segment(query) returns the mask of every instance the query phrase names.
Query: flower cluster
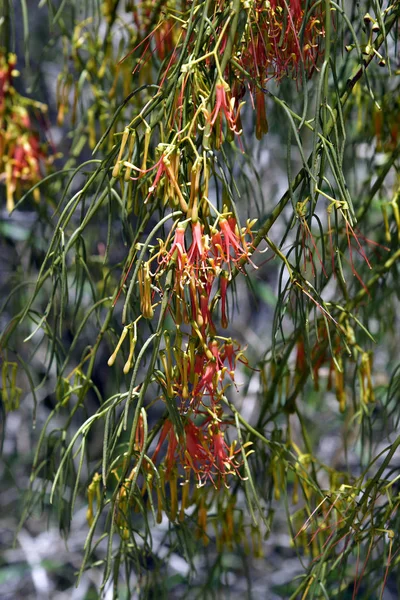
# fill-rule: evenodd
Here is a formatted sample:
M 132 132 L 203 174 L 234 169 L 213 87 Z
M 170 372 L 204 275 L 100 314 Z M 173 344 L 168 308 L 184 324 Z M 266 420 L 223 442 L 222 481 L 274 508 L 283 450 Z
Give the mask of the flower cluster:
M 199 217 L 177 222 L 165 240 L 160 240 L 150 259 L 138 269 L 139 290 L 141 305 L 141 318 L 152 319 L 158 303 L 157 295 L 169 294 L 169 310 L 175 322 L 175 333 L 164 332 L 162 348 L 159 352 L 159 367 L 153 375 L 160 388 L 160 397 L 171 411 L 171 402 L 175 407 L 163 425 L 152 460 L 163 471 L 165 480 L 173 483 L 176 478 L 194 482 L 201 487 L 208 482 L 218 489 L 222 483 L 227 486 L 227 476 L 238 476 L 242 462 L 241 457 L 247 446 L 236 448 L 235 443 L 229 444 L 226 440 L 226 431 L 230 421 L 222 409 L 227 387 L 235 384 L 235 372 L 238 362 L 247 365 L 247 361 L 239 344 L 230 338 L 218 336 L 214 314 L 219 305 L 222 328 L 228 327 L 227 290 L 233 267 L 241 270 L 249 262 L 252 251 L 252 227 L 255 221 L 248 221 L 245 227 L 239 227 L 235 216 L 225 208 L 211 224 L 201 211 Z M 109 362 L 113 363 L 128 330 L 135 330 L 128 360 L 124 369 L 125 374 L 131 368 L 137 324 L 125 328 L 120 341 Z M 163 282 L 173 270 L 172 289 L 166 290 Z M 177 417 L 182 427 L 177 426 Z
M 162 369 L 157 371 L 157 378 L 166 405 L 172 401 L 184 423 L 183 430 L 179 435 L 171 419 L 165 421 L 152 461 L 156 461 L 164 449 L 165 453 L 163 461 L 166 480 L 176 476 L 177 470 L 188 481 L 192 472 L 198 485 L 204 485 L 208 480 L 215 486 L 225 483 L 228 475 L 238 475 L 241 462 L 237 455 L 243 450 L 225 442 L 225 433 L 228 422 L 224 416 L 221 403 L 228 385 L 235 382 L 235 369 L 238 361 L 248 365 L 239 344 L 229 338 L 219 337 L 212 315 L 217 305 L 221 306 L 221 324 L 225 329 L 228 325 L 227 306 L 227 289 L 233 266 L 239 269 L 249 261 L 252 250 L 252 228 L 254 221 L 248 221 L 245 227 L 240 228 L 234 216 L 226 208 L 211 226 L 197 219 L 178 222 L 165 241 L 159 240 L 159 249 L 145 265 L 139 279 L 142 309 L 146 308 L 147 314 L 162 283 L 163 275 L 172 268 L 174 272 L 174 283 L 169 307 L 176 325 L 174 341 L 169 333 L 164 333 L 164 346 L 159 356 Z M 152 261 L 157 261 L 155 272 L 151 274 L 150 265 Z M 147 288 L 144 279 L 148 282 Z
M 271 0 L 267 2 L 256 0 L 249 9 L 249 19 L 251 23 L 251 36 L 248 44 L 241 54 L 240 63 L 251 76 L 251 80 L 258 81 L 262 84 L 270 78 L 281 79 L 285 76 L 296 78 L 304 72 L 309 77 L 316 68 L 321 50 L 321 39 L 324 34 L 323 22 L 321 8 L 310 11 L 309 3 L 304 0 L 296 0 L 288 2 L 284 0 Z M 305 12 L 306 6 L 308 10 L 307 20 L 305 23 Z
M 158 443 L 152 458 L 152 462 L 155 462 L 165 441 L 167 440 L 167 447 L 164 462 L 166 475 L 166 479 L 170 479 L 171 473 L 177 469 L 177 464 L 182 467 L 186 482 L 190 480 L 190 473 L 194 473 L 200 487 L 209 480 L 217 488 L 229 473 L 233 475 L 239 474 L 241 463 L 237 455 L 242 452 L 241 448 L 236 449 L 235 441 L 229 446 L 225 440 L 224 428 L 217 417 L 207 416 L 199 426 L 191 418 L 185 418 L 184 433 L 184 441 L 177 438 L 173 425 L 170 420 L 166 420 L 162 429 Z
M 239 345 L 229 338 L 225 338 L 221 341 L 214 338 L 205 347 L 204 338 L 196 324 L 194 324 L 187 344 L 185 349 L 180 348 L 182 335 L 179 328 L 174 344 L 171 344 L 169 335 L 165 335 L 165 349 L 160 356 L 164 369 L 164 375 L 159 380 L 165 397 L 179 399 L 179 409 L 182 414 L 187 414 L 190 410 L 197 414 L 200 409 L 204 408 L 214 415 L 219 412 L 219 403 L 226 387 L 224 383 L 227 375 L 230 381 L 234 382 L 236 365 L 237 361 L 248 364 Z
M 14 206 L 14 195 L 23 187 L 30 187 L 42 179 L 42 167 L 47 161 L 45 153 L 39 142 L 38 136 L 33 132 L 31 120 L 27 107 L 34 107 L 43 114 L 47 111 L 47 106 L 29 100 L 20 96 L 13 86 L 13 80 L 18 74 L 16 67 L 17 58 L 14 54 L 5 55 L 0 53 L 0 181 L 6 184 L 7 194 L 7 208 L 10 212 Z M 38 188 L 34 197 L 38 199 Z
M 265 112 L 265 96 L 263 88 L 271 78 L 279 82 L 286 76 L 301 82 L 302 78 L 310 78 L 318 68 L 319 60 L 323 50 L 324 22 L 325 17 L 323 3 L 296 0 L 289 2 L 285 0 L 246 0 L 242 5 L 242 19 L 245 25 L 234 40 L 234 60 L 228 66 L 221 64 L 221 58 L 231 42 L 226 19 L 221 19 L 214 25 L 206 52 L 199 55 L 195 36 L 186 39 L 186 28 L 178 28 L 174 10 L 166 0 L 162 17 L 147 37 L 138 44 L 132 52 L 137 52 L 135 72 L 145 70 L 155 57 L 163 65 L 159 77 L 160 89 L 171 78 L 176 77 L 176 67 L 180 65 L 179 84 L 175 86 L 175 96 L 168 124 L 174 130 L 181 130 L 184 110 L 186 119 L 192 120 L 191 134 L 204 130 L 203 144 L 219 149 L 224 139 L 231 140 L 242 133 L 240 112 L 241 101 L 248 90 L 251 95 L 251 101 L 257 117 L 256 134 L 259 139 L 269 130 Z M 187 48 L 189 60 L 183 63 L 177 59 L 182 45 Z M 216 73 L 216 79 L 205 77 L 203 65 L 209 73 Z M 218 2 L 221 13 L 226 7 L 226 3 Z M 133 13 L 138 26 L 138 14 Z M 186 97 L 191 97 L 190 103 L 185 102 Z M 143 3 L 144 9 L 149 3 Z
M 113 363 L 124 338 L 129 334 L 130 347 L 124 370 L 125 375 L 133 368 L 138 323 L 157 318 L 159 323 L 157 345 L 150 381 L 157 384 L 157 399 L 166 405 L 163 421 L 141 440 L 140 425 L 136 450 L 142 455 L 142 462 L 133 468 L 143 498 L 151 503 L 157 494 L 158 514 L 163 510 L 171 521 L 182 518 L 190 502 L 196 504 L 200 535 L 204 540 L 210 494 L 224 493 L 233 477 L 242 477 L 249 447 L 229 440 L 232 413 L 228 411 L 227 388 L 237 386 L 237 366 L 248 363 L 238 342 L 220 333 L 229 326 L 228 289 L 234 274 L 243 273 L 255 249 L 252 229 L 256 221 L 249 220 L 243 227 L 240 223 L 231 192 L 216 170 L 217 152 L 224 142 L 234 140 L 240 144 L 242 98 L 249 91 L 257 116 L 255 132 L 258 139 L 268 131 L 264 87 L 270 79 L 310 77 L 317 68 L 324 34 L 322 5 L 313 2 L 276 0 L 248 0 L 240 4 L 240 25 L 232 37 L 229 25 L 234 26 L 232 8 L 218 2 L 222 16 L 224 10 L 228 20 L 213 16 L 213 10 L 199 18 L 194 29 L 176 26 L 180 21 L 167 2 L 163 4 L 163 20 L 154 18 L 151 32 L 132 50 L 134 63 L 133 72 L 142 79 L 154 58 L 158 66 L 158 88 L 165 91 L 168 102 L 162 105 L 166 121 L 159 128 L 142 110 L 123 131 L 113 175 L 126 190 L 135 214 L 142 215 L 143 206 L 162 210 L 164 228 L 172 210 L 180 219 L 155 242 L 149 239 L 140 249 L 140 263 L 134 267 L 135 278 L 127 293 L 132 297 L 136 288 L 140 297 L 140 315 L 126 327 L 108 364 Z M 303 245 L 319 256 L 319 251 L 303 219 Z M 222 202 L 215 207 L 209 193 L 209 184 L 214 177 Z M 151 4 L 143 2 L 134 16 L 137 27 Z M 142 90 L 141 106 L 151 106 L 151 92 Z M 130 270 L 124 274 L 120 290 L 122 294 Z M 171 318 L 168 327 L 161 322 L 167 312 Z M 225 61 L 231 47 L 231 60 Z M 170 494 L 163 493 L 167 484 Z M 121 491 L 121 512 L 124 505 Z
M 242 265 L 250 261 L 252 250 L 251 240 L 252 238 L 251 229 L 256 221 L 248 221 L 246 226 L 240 229 L 235 218 L 228 213 L 227 216 L 221 216 L 213 226 L 209 228 L 209 233 L 204 234 L 204 226 L 199 221 L 191 222 L 191 228 L 187 227 L 187 223 L 178 223 L 174 234 L 174 238 L 170 248 L 163 245 L 158 254 L 158 263 L 157 276 L 173 262 L 175 270 L 175 319 L 177 324 L 195 322 L 204 336 L 208 326 L 211 333 L 215 334 L 215 327 L 212 320 L 211 311 L 212 294 L 215 289 L 215 282 L 219 279 L 219 292 L 221 300 L 221 317 L 222 325 L 225 329 L 228 324 L 226 306 L 227 283 L 233 266 L 240 269 Z M 188 291 L 190 302 L 186 302 L 186 291 Z M 189 236 L 191 240 L 187 249 L 186 240 Z M 188 304 L 191 311 L 185 310 Z

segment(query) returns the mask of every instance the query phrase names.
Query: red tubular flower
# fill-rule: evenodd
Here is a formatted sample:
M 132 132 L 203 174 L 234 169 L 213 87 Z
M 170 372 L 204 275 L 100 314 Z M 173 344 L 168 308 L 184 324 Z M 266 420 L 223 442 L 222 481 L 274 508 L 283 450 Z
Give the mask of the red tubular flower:
M 156 174 L 152 184 L 149 188 L 148 191 L 148 195 L 145 201 L 145 203 L 147 202 L 151 194 L 153 194 L 157 187 L 162 177 L 166 171 L 165 165 L 163 160 L 164 156 L 161 156 L 160 160 L 152 168 L 147 170 L 148 171 L 157 168 Z M 132 180 L 138 179 L 135 177 L 131 177 Z M 143 173 L 145 172 L 147 171 L 143 171 Z
M 214 399 L 217 391 L 215 383 L 215 377 L 218 372 L 218 367 L 217 360 L 213 359 L 207 363 L 203 374 L 193 392 L 193 396 L 196 397 L 206 393 L 210 395 L 211 399 Z
M 203 326 L 202 324 L 203 329 L 204 329 L 206 325 L 211 325 L 211 326 L 214 331 L 215 327 L 213 325 L 212 321 L 211 312 L 209 306 L 209 297 L 205 290 L 200 293 L 200 310 L 203 322 Z
M 232 373 L 233 373 L 235 369 L 235 359 L 236 361 L 235 351 L 232 340 L 230 340 L 225 343 L 224 347 L 224 351 L 222 356 L 222 360 L 225 362 L 227 359 L 231 374 Z M 236 351 L 240 350 L 240 346 L 239 345 Z
M 219 370 L 223 368 L 224 362 L 224 356 L 220 354 L 220 349 L 216 340 L 214 340 L 210 342 L 208 347 L 216 362 Z
M 264 92 L 258 88 L 256 91 L 256 137 L 259 141 L 264 134 L 268 133 L 268 123 L 266 115 L 265 102 Z
M 192 311 L 192 320 L 197 322 L 200 312 L 199 310 L 198 293 L 196 282 L 197 284 L 197 279 L 192 272 L 189 277 L 189 290 L 190 300 Z
M 216 85 L 216 103 L 213 111 L 210 116 L 210 124 L 213 126 L 218 118 L 224 116 L 228 125 L 229 129 L 238 135 L 242 132 L 237 130 L 237 122 L 239 114 L 239 107 L 235 115 L 234 110 L 235 99 L 229 100 L 227 94 L 230 89 L 226 83 L 220 81 Z
M 161 432 L 159 440 L 155 450 L 152 457 L 152 462 L 155 462 L 157 458 L 160 451 L 161 447 L 170 431 L 172 426 L 172 423 L 167 419 L 164 423 Z
M 168 434 L 168 444 L 166 456 L 165 461 L 167 477 L 169 475 L 176 465 L 176 454 L 178 447 L 178 441 L 173 427 L 171 423 L 169 423 Z
M 177 265 L 179 273 L 182 274 L 187 263 L 187 255 L 185 247 L 185 228 L 178 225 L 176 229 L 173 243 L 170 250 L 167 255 L 167 256 L 162 259 L 161 262 L 166 262 L 174 259 L 176 254 Z
M 12 157 L 13 170 L 13 174 L 15 178 L 19 177 L 23 169 L 27 164 L 25 157 L 25 150 L 23 145 L 17 144 L 14 149 Z
M 236 454 L 241 453 L 240 449 L 235 451 L 233 447 L 229 447 L 224 438 L 224 433 L 220 428 L 221 423 L 215 422 L 210 428 L 210 452 L 212 455 L 214 460 L 213 465 L 216 469 L 219 476 L 223 478 L 228 474 L 236 474 L 241 464 L 236 461 Z
M 225 473 L 226 466 L 229 462 L 228 457 L 228 452 L 229 448 L 226 443 L 224 439 L 224 435 L 222 431 L 215 427 L 212 427 L 212 438 L 211 436 L 212 443 L 211 450 L 215 460 L 215 464 L 217 468 L 221 473 Z
M 235 233 L 236 225 L 236 220 L 232 218 L 229 219 L 221 218 L 219 224 L 221 235 L 213 235 L 213 245 L 220 250 L 222 260 L 228 264 L 229 270 L 231 261 L 236 263 L 249 252 L 242 247 L 239 236 Z
M 221 325 L 225 330 L 228 326 L 228 322 L 226 306 L 226 297 L 229 278 L 228 274 L 223 270 L 220 277 L 220 283 L 221 305 Z
M 168 445 L 164 461 L 166 468 L 166 474 L 168 478 L 177 465 L 177 460 L 179 449 L 178 441 L 171 421 L 168 418 L 163 425 L 158 443 L 151 460 L 154 464 L 167 437 L 168 439 Z
M 205 357 L 203 357 L 201 363 L 197 363 L 197 367 L 200 367 L 200 377 L 197 384 L 194 388 L 193 393 L 193 398 L 198 398 L 206 394 L 209 395 L 212 405 L 217 402 L 220 391 L 217 386 L 223 382 L 226 369 L 224 362 L 226 357 L 225 346 L 220 347 L 217 341 L 215 339 L 209 344 L 208 349 L 212 356 L 212 360 L 205 361 Z
M 202 430 L 189 419 L 185 425 L 186 447 L 184 453 L 185 459 L 185 463 L 190 465 L 197 473 L 204 469 L 204 464 L 208 459 L 208 455 L 205 444 L 204 436 Z
M 206 270 L 206 265 L 207 253 L 203 239 L 202 225 L 198 221 L 192 224 L 192 242 L 190 247 L 188 251 L 188 261 L 190 265 L 199 270 Z
M 293 19 L 297 21 L 297 20 L 301 19 L 302 15 L 301 0 L 291 0 L 288 4 L 290 13 Z
M 145 439 L 144 438 L 144 427 L 143 418 L 140 414 L 138 423 L 135 434 L 135 443 L 134 447 L 135 451 L 140 452 L 143 448 Z
M 303 339 L 300 339 L 297 344 L 297 351 L 295 367 L 296 377 L 300 378 L 300 377 L 304 372 L 304 371 L 307 367 L 305 350 L 304 341 Z

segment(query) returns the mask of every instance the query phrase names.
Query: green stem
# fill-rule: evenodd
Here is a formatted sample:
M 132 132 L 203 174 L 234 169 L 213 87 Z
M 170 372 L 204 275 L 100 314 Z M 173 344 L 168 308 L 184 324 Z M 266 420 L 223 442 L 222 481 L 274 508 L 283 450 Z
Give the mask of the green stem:
M 229 28 L 229 32 L 228 39 L 222 59 L 220 63 L 222 74 L 231 58 L 233 54 L 233 49 L 238 23 L 239 16 L 241 5 L 241 0 L 234 0 L 232 8 L 233 16 L 231 24 Z
M 0 17 L 1 21 L 0 30 L 0 49 L 4 50 L 6 55 L 10 50 L 10 7 L 9 0 L 0 0 Z

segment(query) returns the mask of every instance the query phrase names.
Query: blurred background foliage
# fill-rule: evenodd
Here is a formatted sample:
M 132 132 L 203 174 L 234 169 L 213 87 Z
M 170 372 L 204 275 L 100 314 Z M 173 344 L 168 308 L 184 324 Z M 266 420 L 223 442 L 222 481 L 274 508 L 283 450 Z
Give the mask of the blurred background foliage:
M 2 136 L 0 226 L 1 351 L 0 592 L 1 598 L 154 598 L 363 598 L 392 600 L 399 596 L 399 350 L 399 102 L 398 1 L 278 3 L 288 19 L 290 4 L 321 18 L 315 67 L 283 68 L 277 59 L 262 78 L 254 75 L 251 51 L 242 44 L 226 70 L 232 97 L 246 102 L 240 113 L 242 135 L 220 124 L 223 133 L 211 133 L 209 198 L 221 212 L 225 203 L 241 224 L 255 217 L 253 263 L 246 265 L 246 276 L 236 267 L 228 296 L 229 334 L 246 353 L 236 364 L 235 382 L 222 401 L 229 417 L 226 436 L 255 451 L 243 458 L 241 476 L 229 480 L 229 489 L 191 484 L 191 507 L 177 518 L 167 499 L 161 519 L 143 491 L 146 471 L 140 470 L 134 504 L 123 507 L 118 472 L 133 430 L 144 420 L 150 433 L 145 445 L 154 452 L 166 415 L 157 378 L 148 381 L 142 400 L 146 411 L 136 415 L 134 405 L 154 359 L 149 344 L 158 330 L 151 320 L 139 321 L 136 348 L 136 381 L 131 380 L 130 344 L 123 345 L 113 365 L 108 365 L 126 325 L 144 310 L 138 292 L 139 252 L 153 228 L 157 229 L 149 244 L 168 237 L 170 222 L 160 220 L 183 207 L 164 204 L 167 184 L 162 182 L 147 202 L 156 171 L 134 178 L 131 164 L 150 169 L 160 158 L 160 144 L 171 144 L 178 126 L 156 104 L 172 102 L 182 75 L 170 66 L 176 49 L 179 64 L 192 61 L 182 35 L 203 10 L 207 27 L 194 38 L 192 51 L 207 53 L 231 12 L 226 2 L 24 1 L 1 1 L 1 132 Z M 193 78 L 193 93 L 184 110 L 194 115 L 196 87 L 213 95 L 218 70 L 212 56 Z M 243 34 L 256 2 L 241 2 L 237 27 Z M 180 171 L 186 186 L 193 159 L 183 142 Z M 155 359 L 160 372 L 168 341 L 167 334 Z M 173 333 L 175 319 L 168 313 L 162 327 Z M 142 462 L 140 439 L 131 458 Z M 160 278 L 152 283 L 167 292 L 169 284 Z M 157 97 L 159 82 L 165 83 L 165 96 Z M 196 149 L 205 142 L 196 129 Z M 185 417 L 175 414 L 177 430 Z M 121 151 L 127 125 L 132 127 Z

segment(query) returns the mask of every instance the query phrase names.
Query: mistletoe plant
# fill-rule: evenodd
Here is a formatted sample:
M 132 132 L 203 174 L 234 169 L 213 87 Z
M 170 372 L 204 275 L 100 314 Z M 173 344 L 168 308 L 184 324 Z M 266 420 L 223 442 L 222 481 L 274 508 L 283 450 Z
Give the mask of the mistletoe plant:
M 88 530 L 79 577 L 94 563 L 103 567 L 103 588 L 112 578 L 115 598 L 120 588 L 150 598 L 169 558 L 156 556 L 154 537 L 162 531 L 170 553 L 177 547 L 194 571 L 196 555 L 216 548 L 220 569 L 223 553 L 243 550 L 259 557 L 272 526 L 277 499 L 284 502 L 292 542 L 304 569 L 289 591 L 292 599 L 340 597 L 351 585 L 355 598 L 367 579 L 374 598 L 383 597 L 386 581 L 399 562 L 399 486 L 393 461 L 400 439 L 390 437 L 381 456 L 375 449 L 398 425 L 399 370 L 391 355 L 385 381 L 379 385 L 374 368 L 374 353 L 390 341 L 390 325 L 370 332 L 372 322 L 396 314 L 400 227 L 399 204 L 398 1 L 269 0 L 123 2 L 106 0 L 99 11 L 95 3 L 45 2 L 54 36 L 62 36 L 63 65 L 57 81 L 58 125 L 71 126 L 70 151 L 64 166 L 47 174 L 38 167 L 40 151 L 30 133 L 9 134 L 12 126 L 31 130 L 28 118 L 20 115 L 10 85 L 16 58 L 3 52 L 0 67 L 2 161 L 9 202 L 16 193 L 22 211 L 39 189 L 49 201 L 42 231 L 48 246 L 40 254 L 33 290 L 18 282 L 25 298 L 1 336 L 4 408 L 16 408 L 18 370 L 30 383 L 35 402 L 41 388 L 51 386 L 52 405 L 37 440 L 24 518 L 38 505 L 58 507 L 61 529 L 68 531 L 76 506 L 86 502 Z M 313 398 L 322 416 L 331 396 L 346 442 L 362 448 L 361 471 L 353 472 L 345 465 L 325 464 L 310 427 Z M 278 271 L 277 297 L 269 336 L 258 349 L 238 331 L 246 284 L 256 292 L 265 273 Z M 262 197 L 269 175 L 251 147 L 267 149 L 277 135 L 287 138 L 287 189 L 280 198 Z M 198 593 L 208 594 L 218 578 L 215 568 Z M 256 408 L 251 415 L 245 407 L 250 389 L 256 389 Z M 157 568 L 150 571 L 143 557 L 154 554 Z M 2 308 L 8 313 L 15 297 L 12 291 Z M 42 364 L 41 380 L 29 365 Z M 18 183 L 34 185 L 24 196 Z M 364 147 L 369 144 L 376 150 L 369 157 Z M 89 146 L 94 157 L 84 160 Z

